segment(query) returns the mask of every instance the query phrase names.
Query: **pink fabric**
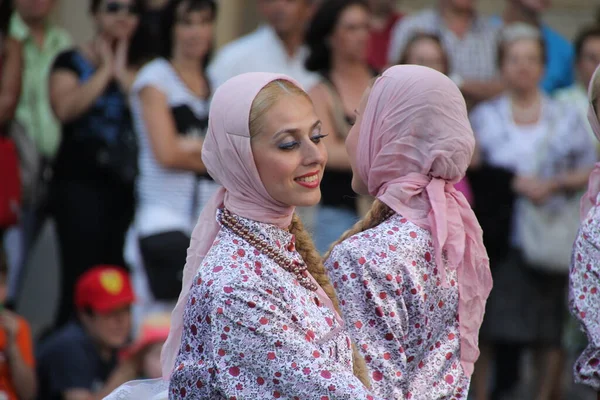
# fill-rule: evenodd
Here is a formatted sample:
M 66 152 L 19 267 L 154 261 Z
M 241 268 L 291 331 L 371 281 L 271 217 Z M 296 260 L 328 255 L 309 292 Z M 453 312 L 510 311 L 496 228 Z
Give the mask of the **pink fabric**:
M 600 191 L 600 163 L 597 163 L 594 168 L 590 176 L 588 186 L 588 190 L 584 196 L 582 197 L 580 215 L 582 220 L 584 220 L 591 207 L 596 205 L 596 199 Z M 599 77 L 600 71 L 600 65 L 593 75 L 589 85 L 588 92 L 589 103 L 588 114 L 588 120 L 597 139 L 600 141 L 600 122 L 592 104 L 592 89 L 594 84 Z
M 463 97 L 454 83 L 444 75 L 429 68 L 411 65 L 402 65 L 390 68 L 376 81 L 371 91 L 361 125 L 357 158 L 358 173 L 368 187 L 369 192 L 411 222 L 432 233 L 436 264 L 442 266 L 446 257 L 448 268 L 457 270 L 459 289 L 459 307 L 461 346 L 461 363 L 466 374 L 470 377 L 479 354 L 478 334 L 483 318 L 486 301 L 492 287 L 491 273 L 479 223 L 464 196 L 453 185 L 463 178 L 474 151 L 475 142 Z M 443 282 L 445 282 L 445 268 L 440 267 Z
M 470 185 L 466 177 L 455 184 L 455 188 L 464 195 L 470 205 L 473 206 L 473 196 Z
M 192 235 L 183 272 L 182 291 L 172 314 L 170 334 L 162 350 L 161 358 L 163 378 L 168 380 L 171 375 L 180 346 L 183 326 L 183 315 L 187 302 L 192 281 L 198 270 L 204 257 L 211 247 L 219 231 L 220 227 L 216 220 L 216 211 L 223 205 L 236 214 L 249 219 L 286 228 L 290 225 L 294 208 L 276 201 L 267 193 L 255 165 L 250 143 L 249 118 L 252 102 L 261 89 L 269 83 L 278 79 L 287 80 L 301 87 L 298 83 L 285 75 L 266 73 L 246 73 L 230 79 L 217 89 L 213 98 L 209 115 L 209 127 L 202 151 L 202 160 L 213 179 L 223 186 L 203 209 Z

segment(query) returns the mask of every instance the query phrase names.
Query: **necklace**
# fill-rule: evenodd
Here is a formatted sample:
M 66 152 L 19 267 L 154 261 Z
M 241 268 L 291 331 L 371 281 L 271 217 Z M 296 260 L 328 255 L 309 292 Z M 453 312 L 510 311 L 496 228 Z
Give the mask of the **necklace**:
M 292 260 L 285 256 L 282 252 L 250 232 L 249 228 L 242 223 L 239 218 L 226 209 L 224 209 L 220 216 L 220 220 L 221 224 L 231 230 L 233 233 L 242 238 L 262 253 L 274 261 L 285 270 L 295 275 L 299 283 L 310 291 L 316 291 L 318 286 L 310 279 L 306 264 L 303 260 L 299 261 Z

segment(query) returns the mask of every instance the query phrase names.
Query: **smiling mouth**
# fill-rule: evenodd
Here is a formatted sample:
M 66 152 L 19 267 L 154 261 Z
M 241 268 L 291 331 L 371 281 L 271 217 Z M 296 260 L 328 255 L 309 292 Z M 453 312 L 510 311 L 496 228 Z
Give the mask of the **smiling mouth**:
M 302 176 L 294 179 L 294 181 L 303 186 L 309 188 L 315 188 L 319 186 L 320 181 L 318 172 L 307 175 Z

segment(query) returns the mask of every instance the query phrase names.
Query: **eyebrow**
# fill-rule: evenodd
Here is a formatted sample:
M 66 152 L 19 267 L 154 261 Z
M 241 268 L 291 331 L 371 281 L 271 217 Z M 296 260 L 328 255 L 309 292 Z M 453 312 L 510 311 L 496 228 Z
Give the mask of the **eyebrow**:
M 272 139 L 276 139 L 280 136 L 284 134 L 295 134 L 297 133 L 301 130 L 297 128 L 291 128 L 287 129 L 284 129 L 277 132 L 275 134 Z M 310 128 L 311 131 L 321 124 L 321 120 L 317 120 Z

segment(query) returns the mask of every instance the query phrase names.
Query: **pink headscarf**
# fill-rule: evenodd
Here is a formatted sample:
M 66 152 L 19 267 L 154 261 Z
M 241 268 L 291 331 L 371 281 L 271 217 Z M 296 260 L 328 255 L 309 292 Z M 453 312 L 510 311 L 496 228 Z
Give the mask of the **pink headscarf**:
M 587 193 L 582 197 L 580 211 L 581 220 L 585 219 L 590 209 L 596 205 L 596 199 L 600 191 L 600 163 L 597 162 L 589 178 Z M 594 108 L 592 100 L 592 95 L 594 84 L 600 73 L 600 65 L 594 73 L 589 84 L 588 93 L 589 102 L 588 111 L 588 120 L 597 139 L 600 141 L 600 122 Z
M 479 354 L 478 334 L 483 318 L 486 300 L 492 288 L 492 281 L 486 249 L 483 244 L 482 229 L 464 196 L 454 188 L 454 184 L 463 178 L 474 151 L 475 142 L 463 97 L 454 83 L 444 75 L 430 68 L 411 65 L 402 65 L 389 68 L 373 85 L 363 117 L 358 144 L 357 165 L 359 175 L 368 187 L 369 192 L 408 220 L 432 233 L 436 264 L 443 266 L 443 256 L 448 260 L 447 268 L 457 270 L 458 278 L 461 349 L 461 363 L 466 374 L 470 377 Z M 445 282 L 445 267 L 439 267 L 443 282 Z
M 220 227 L 216 220 L 216 211 L 223 205 L 236 214 L 253 220 L 276 225 L 282 228 L 289 228 L 295 208 L 276 201 L 268 194 L 261 180 L 253 158 L 250 140 L 249 119 L 252 102 L 263 87 L 274 80 L 283 79 L 301 87 L 296 81 L 284 75 L 268 73 L 247 73 L 232 78 L 218 88 L 213 97 L 209 115 L 209 128 L 203 146 L 202 159 L 210 175 L 222 186 L 203 210 L 192 235 L 183 274 L 182 290 L 171 317 L 171 326 L 169 336 L 162 350 L 161 358 L 163 379 L 169 379 L 175 364 L 180 345 L 183 328 L 183 313 L 186 306 L 193 279 L 198 271 L 203 259 L 211 247 L 219 231 Z

